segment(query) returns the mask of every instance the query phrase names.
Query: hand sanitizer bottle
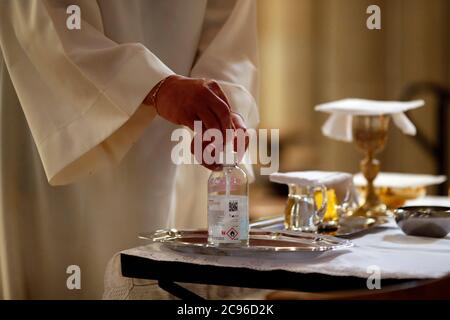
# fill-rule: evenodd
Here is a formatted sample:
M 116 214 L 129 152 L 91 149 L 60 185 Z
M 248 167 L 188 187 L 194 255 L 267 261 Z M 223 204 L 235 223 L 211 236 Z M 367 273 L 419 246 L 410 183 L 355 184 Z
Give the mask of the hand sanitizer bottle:
M 249 242 L 249 224 L 248 201 L 248 182 L 246 174 L 238 165 L 236 153 L 232 153 L 232 161 L 225 161 L 222 169 L 217 171 L 212 171 L 208 181 L 208 245 L 224 247 L 236 247 L 247 246 Z

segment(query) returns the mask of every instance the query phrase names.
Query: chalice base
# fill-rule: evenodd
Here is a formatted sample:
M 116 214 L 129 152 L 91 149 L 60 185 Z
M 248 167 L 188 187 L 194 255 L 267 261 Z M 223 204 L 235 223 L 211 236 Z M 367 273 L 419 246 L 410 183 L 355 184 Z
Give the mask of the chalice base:
M 360 216 L 368 218 L 375 218 L 380 222 L 387 221 L 387 218 L 392 216 L 392 212 L 388 210 L 387 206 L 383 203 L 373 204 L 366 203 L 364 204 L 354 212 L 352 216 Z

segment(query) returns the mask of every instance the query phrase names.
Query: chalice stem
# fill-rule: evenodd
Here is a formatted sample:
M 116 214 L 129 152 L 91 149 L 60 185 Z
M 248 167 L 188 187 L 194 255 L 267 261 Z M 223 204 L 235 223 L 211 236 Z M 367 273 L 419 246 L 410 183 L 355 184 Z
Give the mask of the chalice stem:
M 368 151 L 365 158 L 361 161 L 361 169 L 367 181 L 367 187 L 366 204 L 371 207 L 380 203 L 379 199 L 375 192 L 374 183 L 373 183 L 375 179 L 379 172 L 380 165 L 378 160 L 373 157 L 373 152 Z
M 354 213 L 356 216 L 375 217 L 385 217 L 388 215 L 386 206 L 380 200 L 375 191 L 374 185 L 374 181 L 380 170 L 380 162 L 375 157 L 376 154 L 382 150 L 386 143 L 388 130 L 389 117 L 381 115 L 379 116 L 357 116 L 353 118 L 353 136 L 358 147 L 363 152 L 365 156 L 360 165 L 361 167 L 361 171 L 367 181 L 366 196 L 365 203 Z

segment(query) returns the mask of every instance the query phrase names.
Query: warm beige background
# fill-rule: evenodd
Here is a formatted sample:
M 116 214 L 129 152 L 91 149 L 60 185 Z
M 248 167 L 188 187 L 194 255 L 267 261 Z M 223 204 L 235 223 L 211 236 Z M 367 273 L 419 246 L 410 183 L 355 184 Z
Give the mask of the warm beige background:
M 281 155 L 281 170 L 299 170 L 316 168 L 354 172 L 358 170 L 360 156 L 352 145 L 323 138 L 320 129 L 327 116 L 313 112 L 313 106 L 322 102 L 349 97 L 376 99 L 398 99 L 407 84 L 417 81 L 431 81 L 450 87 L 450 0 L 394 0 L 376 1 L 354 0 L 259 0 L 260 53 L 262 82 L 260 103 L 262 127 L 281 129 L 280 134 L 283 144 Z M 389 145 L 381 157 L 384 171 L 435 173 L 431 158 L 410 137 L 402 135 L 396 128 L 391 127 Z M 377 4 L 381 7 L 382 30 L 367 30 L 366 25 L 366 8 L 371 4 Z M 420 110 L 414 111 L 413 115 L 421 127 L 427 128 L 432 125 L 435 112 L 432 100 L 427 99 L 427 106 Z M 267 177 L 261 177 L 259 181 L 267 181 Z

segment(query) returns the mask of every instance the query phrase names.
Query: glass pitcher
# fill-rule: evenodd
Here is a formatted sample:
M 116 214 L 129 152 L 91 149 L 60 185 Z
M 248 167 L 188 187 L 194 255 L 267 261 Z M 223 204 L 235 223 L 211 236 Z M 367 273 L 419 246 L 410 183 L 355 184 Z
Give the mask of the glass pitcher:
M 289 190 L 288 200 L 285 211 L 285 228 L 288 230 L 292 230 L 306 232 L 316 232 L 326 212 L 327 206 L 327 188 L 323 185 L 305 186 L 301 186 L 294 184 L 288 184 Z M 317 207 L 315 199 L 315 194 L 320 191 L 322 202 L 321 200 L 320 208 Z

